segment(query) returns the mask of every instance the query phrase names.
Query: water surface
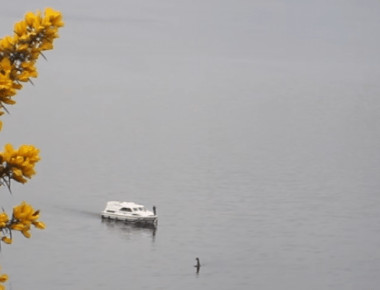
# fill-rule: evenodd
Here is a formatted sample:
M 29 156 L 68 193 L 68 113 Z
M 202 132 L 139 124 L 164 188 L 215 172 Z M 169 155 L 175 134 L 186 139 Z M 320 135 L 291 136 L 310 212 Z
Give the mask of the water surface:
M 12 31 L 11 26 L 27 11 L 53 5 L 64 13 L 66 24 L 53 51 L 46 53 L 48 60 L 39 62 L 39 77 L 16 97 L 17 103 L 3 119 L 2 141 L 15 144 L 30 143 L 40 147 L 42 160 L 38 166 L 38 175 L 25 185 L 15 185 L 11 196 L 4 191 L 2 202 L 6 209 L 25 199 L 42 210 L 41 219 L 47 223 L 46 231 L 34 231 L 31 240 L 16 236 L 12 246 L 2 245 L 1 258 L 2 271 L 10 275 L 8 289 L 247 289 L 345 289 L 375 289 L 379 283 L 380 258 L 377 249 L 380 242 L 379 219 L 380 126 L 379 45 L 378 33 L 380 4 L 375 1 L 340 3 L 328 1 L 128 1 L 57 1 L 50 3 L 42 1 L 8 3 L 1 13 L 1 32 L 5 35 Z M 127 200 L 158 207 L 159 223 L 156 230 L 100 221 L 100 213 L 108 200 Z M 197 256 L 203 265 L 197 275 L 194 266 Z

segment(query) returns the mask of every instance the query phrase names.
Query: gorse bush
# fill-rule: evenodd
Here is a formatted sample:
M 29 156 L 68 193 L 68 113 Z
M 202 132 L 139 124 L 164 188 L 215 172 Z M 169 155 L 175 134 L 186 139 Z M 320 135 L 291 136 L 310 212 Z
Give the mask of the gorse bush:
M 64 25 L 61 13 L 51 8 L 46 8 L 42 14 L 39 10 L 35 13 L 31 12 L 26 13 L 24 19 L 16 23 L 13 30 L 14 32 L 13 36 L 6 36 L 0 40 L 0 116 L 8 111 L 7 106 L 15 104 L 14 95 L 23 87 L 23 83 L 28 82 L 32 82 L 30 78 L 36 78 L 38 75 L 36 67 L 36 62 L 41 55 L 44 59 L 43 51 L 53 49 L 53 42 L 58 36 L 58 29 Z M 12 181 L 22 183 L 26 183 L 35 173 L 35 165 L 40 159 L 38 149 L 32 145 L 22 145 L 16 149 L 10 144 L 6 144 L 3 151 L 0 154 L 0 186 L 6 187 L 10 191 Z M 0 237 L 2 242 L 6 244 L 11 244 L 13 240 L 13 231 L 19 231 L 27 238 L 31 238 L 31 228 L 45 229 L 45 224 L 39 220 L 40 211 L 35 209 L 25 201 L 14 207 L 11 216 L 4 211 L 0 213 Z M 0 290 L 5 289 L 4 283 L 8 280 L 8 274 L 0 274 Z M 2 127 L 2 122 L 0 119 L 0 131 Z

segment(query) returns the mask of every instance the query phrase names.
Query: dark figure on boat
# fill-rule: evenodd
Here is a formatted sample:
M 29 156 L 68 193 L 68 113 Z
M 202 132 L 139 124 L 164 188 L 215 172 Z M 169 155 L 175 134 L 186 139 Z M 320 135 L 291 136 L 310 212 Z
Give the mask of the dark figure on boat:
M 201 267 L 199 259 L 197 256 L 196 261 L 197 261 L 196 265 L 193 266 L 196 268 L 196 273 L 198 274 L 200 269 L 200 265 Z

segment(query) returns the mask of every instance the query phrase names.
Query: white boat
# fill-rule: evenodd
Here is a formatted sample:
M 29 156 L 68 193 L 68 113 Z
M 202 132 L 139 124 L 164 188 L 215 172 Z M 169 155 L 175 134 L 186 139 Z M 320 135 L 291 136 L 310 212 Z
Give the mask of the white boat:
M 158 217 L 155 213 L 147 209 L 142 205 L 134 203 L 135 202 L 108 201 L 105 208 L 101 213 L 101 217 L 105 219 L 119 220 L 122 221 L 134 223 L 149 224 L 156 224 Z

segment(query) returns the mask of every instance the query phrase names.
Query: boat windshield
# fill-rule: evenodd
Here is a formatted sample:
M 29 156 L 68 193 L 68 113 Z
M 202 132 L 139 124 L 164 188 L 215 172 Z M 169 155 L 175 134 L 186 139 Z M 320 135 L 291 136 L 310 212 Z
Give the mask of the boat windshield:
M 139 207 L 137 208 L 133 208 L 133 211 L 145 211 L 147 210 L 143 207 Z
M 129 208 L 124 207 L 119 210 L 121 211 L 131 212 L 133 211 Z

